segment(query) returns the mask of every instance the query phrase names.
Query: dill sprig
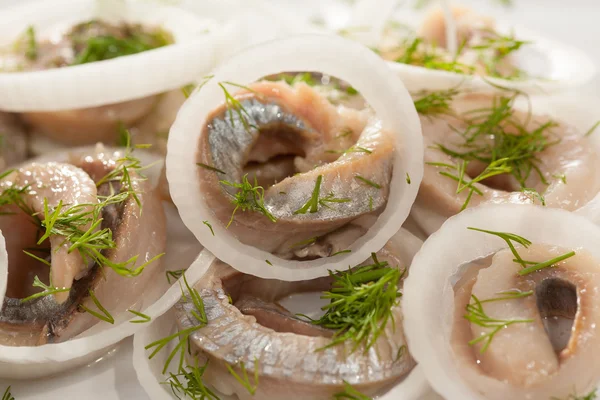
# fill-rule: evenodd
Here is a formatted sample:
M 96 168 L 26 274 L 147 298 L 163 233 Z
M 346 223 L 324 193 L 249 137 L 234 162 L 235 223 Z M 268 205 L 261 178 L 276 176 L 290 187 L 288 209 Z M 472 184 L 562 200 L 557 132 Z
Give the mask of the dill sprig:
M 308 212 L 312 213 L 316 213 L 320 206 L 330 208 L 329 203 L 344 203 L 352 201 L 348 198 L 336 198 L 333 192 L 331 192 L 324 197 L 320 197 L 320 190 L 323 178 L 323 175 L 319 175 L 316 180 L 314 189 L 310 198 L 305 202 L 303 206 L 298 209 L 293 213 L 294 215 L 301 214 L 305 214 Z
M 368 185 L 377 189 L 381 189 L 382 187 L 381 185 L 366 178 L 360 175 L 355 175 L 354 178 Z
M 112 324 L 115 322 L 114 318 L 106 308 L 102 306 L 102 305 L 96 297 L 94 292 L 90 288 L 89 295 L 91 299 L 99 311 L 99 312 L 92 310 L 88 308 L 82 304 L 79 305 L 79 308 L 99 319 Z
M 457 88 L 450 88 L 452 89 L 430 92 L 425 92 L 420 94 L 418 99 L 414 100 L 415 107 L 418 113 L 424 115 L 430 115 L 451 114 L 450 105 L 454 98 L 459 92 Z
M 256 92 L 249 88 L 249 87 L 231 82 L 219 82 L 218 84 L 221 88 L 224 94 L 229 121 L 232 127 L 235 126 L 235 120 L 234 116 L 236 115 L 242 124 L 247 133 L 253 129 L 257 129 L 259 128 L 248 120 L 253 118 L 244 107 L 239 100 L 234 97 L 224 85 L 229 85 L 238 88 L 250 91 L 251 92 L 257 94 Z
M 169 377 L 165 383 L 169 384 L 174 395 L 179 399 L 188 398 L 196 400 L 219 400 L 219 397 L 203 383 L 202 378 L 208 365 L 208 361 L 200 367 L 196 358 L 196 366 L 183 367 L 177 374 L 169 373 Z
M 209 228 L 212 235 L 212 236 L 216 236 L 215 235 L 212 225 L 206 220 L 202 221 L 203 224 Z
M 475 45 L 471 46 L 471 49 L 479 51 L 480 53 L 479 57 L 485 66 L 487 75 L 505 79 L 518 79 L 526 76 L 525 72 L 517 68 L 509 75 L 501 73 L 498 68 L 503 60 L 507 58 L 511 54 L 517 51 L 523 46 L 532 43 L 529 41 L 517 40 L 514 36 L 514 34 L 502 35 L 492 30 L 485 30 L 486 35 L 482 37 L 481 42 Z M 484 51 L 491 51 L 494 55 L 489 59 L 482 54 Z
M 178 270 L 170 270 L 165 272 L 166 277 L 169 284 L 171 284 L 171 279 L 172 277 L 175 281 L 177 280 L 185 273 L 185 269 L 182 269 Z
M 473 324 L 486 328 L 492 328 L 492 330 L 468 342 L 469 345 L 474 345 L 477 343 L 484 341 L 484 345 L 480 349 L 480 353 L 484 353 L 488 348 L 493 339 L 498 332 L 508 326 L 519 323 L 530 323 L 535 321 L 532 319 L 508 319 L 504 320 L 500 319 L 494 319 L 487 314 L 483 308 L 483 303 L 488 302 L 523 297 L 525 296 L 496 298 L 481 301 L 474 295 L 472 295 L 472 301 L 466 307 L 467 314 L 463 317 Z
M 8 386 L 5 391 L 2 397 L 2 400 L 15 400 L 15 399 L 12 395 L 10 390 L 11 388 L 11 386 Z
M 222 174 L 226 174 L 225 172 L 215 167 L 202 163 L 197 163 L 197 165 L 205 169 L 216 172 Z
M 188 347 L 189 337 L 196 331 L 204 327 L 208 323 L 208 319 L 205 310 L 203 301 L 197 290 L 191 287 L 187 281 L 184 273 L 183 276 L 183 281 L 187 290 L 187 294 L 183 287 L 181 287 L 182 294 L 182 298 L 187 299 L 189 295 L 195 309 L 191 311 L 192 316 L 198 321 L 198 324 L 177 332 L 164 338 L 160 339 L 145 346 L 146 350 L 154 348 L 153 352 L 147 358 L 151 359 L 174 339 L 179 339 L 178 343 L 168 356 L 161 373 L 165 374 L 172 360 L 179 354 L 179 365 L 177 371 L 182 371 L 186 351 Z
M 589 136 L 594 133 L 600 124 L 600 120 L 599 120 L 589 129 L 588 130 L 584 135 L 585 137 Z
M 551 400 L 593 400 L 597 399 L 597 389 L 593 389 L 592 391 L 585 395 L 578 396 L 575 391 L 567 397 L 565 399 L 561 399 L 556 397 L 552 397 Z
M 546 261 L 541 262 L 529 261 L 523 259 L 518 252 L 514 244 L 515 243 L 519 244 L 524 247 L 527 248 L 533 243 L 525 238 L 515 234 L 503 232 L 499 232 L 481 229 L 472 227 L 468 227 L 467 229 L 484 233 L 499 237 L 506 242 L 510 250 L 514 257 L 513 261 L 519 264 L 524 268 L 517 273 L 522 276 L 548 267 L 552 267 L 559 262 L 563 261 L 576 255 L 575 251 L 570 251 L 561 255 Z
M 130 195 L 129 191 L 112 195 L 97 203 L 93 204 L 82 203 L 66 208 L 61 201 L 52 211 L 49 207 L 47 199 L 44 200 L 43 218 L 40 223 L 44 233 L 36 243 L 40 245 L 53 234 L 65 237 L 64 243 L 69 243 L 68 252 L 78 251 L 85 260 L 91 260 L 103 267 L 108 267 L 121 275 L 135 277 L 142 273 L 146 266 L 163 256 L 164 253 L 158 255 L 141 265 L 136 267 L 139 256 L 138 254 L 123 262 L 115 262 L 104 256 L 103 251 L 116 248 L 116 243 L 113 239 L 111 228 L 99 228 L 102 222 L 101 213 L 102 209 L 109 205 L 123 202 Z
M 41 288 L 44 291 L 39 292 L 27 297 L 20 300 L 22 304 L 23 303 L 33 300 L 40 297 L 44 297 L 50 295 L 63 292 L 69 292 L 71 288 L 61 288 L 55 287 L 51 284 L 47 285 L 42 282 L 36 274 L 33 283 L 33 287 Z M 26 252 L 25 253 L 34 258 L 40 260 L 40 259 L 30 253 Z
M 344 380 L 344 391 L 334 394 L 333 396 L 335 400 L 372 400 L 372 398 L 360 392 L 356 389 L 351 386 L 348 382 Z
M 336 330 L 331 343 L 323 348 L 328 348 L 350 340 L 354 342 L 354 351 L 363 343 L 366 351 L 372 346 L 383 332 L 389 319 L 393 319 L 392 308 L 396 305 L 401 293 L 399 293 L 399 282 L 404 273 L 396 268 L 389 267 L 387 262 L 378 260 L 376 254 L 372 253 L 373 264 L 362 266 L 346 271 L 330 271 L 330 275 L 334 280 L 331 290 L 323 293 L 322 298 L 329 299 L 330 303 L 322 308 L 326 313 L 317 320 L 309 319 L 313 324 Z
M 25 55 L 28 59 L 33 61 L 37 59 L 38 55 L 38 48 L 36 38 L 35 28 L 31 24 L 27 29 L 25 34 L 26 38 L 26 44 L 27 44 L 26 48 Z
M 240 362 L 239 366 L 241 370 L 241 375 L 237 373 L 233 367 L 228 364 L 226 366 L 229 372 L 251 395 L 255 394 L 258 387 L 259 381 L 259 368 L 258 370 L 259 362 L 255 357 L 254 364 L 254 373 L 253 377 L 254 379 L 254 384 L 252 384 L 248 375 L 244 362 Z
M 259 185 L 255 176 L 254 185 L 248 181 L 248 174 L 245 174 L 242 178 L 242 183 L 234 183 L 223 180 L 220 181 L 221 184 L 238 189 L 237 193 L 233 197 L 232 202 L 235 206 L 228 224 L 227 223 L 227 228 L 230 226 L 234 219 L 235 214 L 239 209 L 243 212 L 250 211 L 259 212 L 275 223 L 277 220 L 266 208 L 264 202 L 264 188 Z
M 145 314 L 138 311 L 133 310 L 129 309 L 127 311 L 137 316 L 138 317 L 140 317 L 140 319 L 134 320 L 130 320 L 130 323 L 146 323 L 151 321 L 151 317 Z
M 428 45 L 424 43 L 423 38 L 418 37 L 409 38 L 402 42 L 396 50 L 401 51 L 401 55 L 397 57 L 393 61 L 406 64 L 420 66 L 425 68 L 465 74 L 471 74 L 475 72 L 475 67 L 459 62 L 458 57 L 464 45 L 464 42 L 455 57 L 449 58 L 444 50 L 440 50 L 435 46 Z

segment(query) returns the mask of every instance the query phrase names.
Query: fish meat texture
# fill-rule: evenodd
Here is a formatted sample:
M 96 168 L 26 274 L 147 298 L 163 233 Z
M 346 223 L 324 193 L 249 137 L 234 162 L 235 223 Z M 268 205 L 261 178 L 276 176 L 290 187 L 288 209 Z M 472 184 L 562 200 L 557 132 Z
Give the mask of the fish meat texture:
M 312 88 L 304 84 L 297 84 L 293 87 L 281 82 L 257 82 L 235 96 L 238 106 L 224 104 L 214 110 L 208 118 L 197 154 L 197 162 L 218 169 L 220 172 L 198 166 L 198 173 L 204 198 L 217 219 L 224 225 L 228 225 L 235 208 L 233 200 L 239 189 L 219 182 L 239 183 L 246 172 L 267 184 L 264 188 L 264 206 L 276 219 L 275 223 L 260 212 L 245 212 L 237 211 L 228 229 L 243 243 L 277 254 L 289 254 L 296 243 L 326 235 L 350 224 L 362 216 L 377 215 L 385 208 L 389 191 L 394 153 L 394 140 L 392 134 L 383 129 L 380 121 L 365 111 L 358 111 L 340 106 L 336 107 Z M 320 204 L 316 212 L 297 213 L 311 198 L 319 176 L 323 176 L 318 200 L 328 197 L 345 201 Z M 374 183 L 377 187 L 359 180 L 356 175 Z M 280 174 L 275 174 L 271 164 L 278 165 Z
M 530 399 L 567 398 L 575 390 L 580 395 L 587 394 L 600 378 L 598 351 L 598 324 L 600 317 L 599 293 L 600 275 L 600 264 L 585 250 L 577 249 L 575 256 L 550 267 L 522 276 L 518 273 L 523 267 L 513 261 L 514 255 L 507 249 L 495 254 L 485 267 L 481 267 L 455 287 L 455 304 L 454 325 L 451 343 L 459 372 L 471 387 L 488 399 L 523 398 Z M 471 346 L 467 342 L 487 333 L 492 329 L 473 324 L 464 319 L 466 305 L 471 301 L 472 294 L 482 301 L 500 297 L 507 292 L 524 293 L 533 290 L 533 294 L 519 298 L 482 303 L 485 313 L 492 318 L 500 320 L 527 320 L 531 322 L 509 324 L 495 334 L 486 351 L 480 352 L 483 342 Z M 542 262 L 566 253 L 567 249 L 534 243 L 527 249 L 519 248 L 518 252 L 523 259 L 538 262 Z
M 100 304 L 114 316 L 122 314 L 139 302 L 145 288 L 155 277 L 160 268 L 160 260 L 150 263 L 139 276 L 133 277 L 120 275 L 108 266 L 84 260 L 78 251 L 68 252 L 69 242 L 65 242 L 65 237 L 51 235 L 48 243 L 37 247 L 38 229 L 30 215 L 11 204 L 10 209 L 16 214 L 0 216 L 0 227 L 7 241 L 10 277 L 6 297 L 0 315 L 0 344 L 18 346 L 62 342 L 80 334 L 97 323 L 106 323 L 82 309 L 80 304 L 91 310 L 98 310 L 89 294 L 91 290 Z M 32 164 L 17 170 L 3 180 L 4 189 L 27 187 L 23 200 L 32 213 L 43 211 L 44 201 L 50 210 L 60 202 L 68 208 L 79 204 L 86 208 L 98 203 L 98 196 L 107 196 L 127 189 L 118 182 L 95 184 L 117 166 L 115 158 L 99 150 L 97 154 L 73 158 L 70 164 L 58 163 Z M 166 245 L 166 221 L 160 198 L 147 181 L 140 179 L 135 171 L 129 171 L 132 177 L 131 188 L 136 192 L 143 211 L 131 195 L 120 203 L 108 204 L 102 208 L 100 229 L 110 229 L 116 246 L 100 251 L 111 263 L 122 263 L 138 255 L 135 266 L 139 266 L 163 252 Z M 53 286 L 71 288 L 68 292 L 40 297 L 24 302 L 20 300 L 32 294 L 31 282 L 36 274 L 46 285 L 50 274 Z M 39 255 L 52 263 L 49 273 L 47 265 L 26 256 L 22 251 L 34 247 L 47 248 L 47 253 Z
M 16 115 L 10 113 L 0 112 L 0 171 L 5 171 L 7 167 L 20 163 L 27 157 L 27 140 L 25 128 Z
M 332 281 L 330 276 L 307 281 L 290 282 L 262 279 L 240 273 L 217 260 L 209 269 L 200 283 L 195 286 L 204 303 L 208 324 L 190 335 L 192 352 L 198 354 L 199 362 L 210 361 L 202 379 L 226 395 L 234 393 L 242 400 L 257 398 L 268 400 L 324 399 L 342 391 L 344 379 L 361 392 L 372 395 L 395 383 L 415 365 L 407 349 L 402 327 L 402 312 L 400 304 L 393 307 L 392 316 L 382 334 L 368 351 L 364 352 L 364 345 L 353 351 L 354 343 L 350 341 L 317 352 L 331 342 L 332 331 L 311 324 L 292 315 L 276 301 L 292 293 L 330 290 Z M 379 260 L 401 268 L 409 265 L 412 257 L 396 236 L 376 255 Z M 259 372 L 258 388 L 253 398 L 228 371 L 226 365 L 235 366 L 243 362 L 249 376 L 253 376 L 255 361 Z M 178 329 L 182 330 L 199 324 L 191 314 L 195 305 L 185 296 L 176 307 Z

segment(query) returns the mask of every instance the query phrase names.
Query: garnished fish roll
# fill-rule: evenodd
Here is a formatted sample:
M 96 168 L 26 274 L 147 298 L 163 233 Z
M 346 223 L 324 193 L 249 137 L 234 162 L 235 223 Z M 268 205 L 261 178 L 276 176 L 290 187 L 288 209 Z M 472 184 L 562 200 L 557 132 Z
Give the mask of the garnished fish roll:
M 597 243 L 600 238 L 600 229 L 589 221 L 566 211 L 530 205 L 505 205 L 480 206 L 449 219 L 439 231 L 428 239 L 414 260 L 410 277 L 405 284 L 404 308 L 406 317 L 405 327 L 410 348 L 435 390 L 446 399 L 517 399 L 582 398 L 593 393 L 600 379 L 600 351 L 598 330 L 600 315 L 598 288 L 600 284 L 600 254 Z
M 468 208 L 487 203 L 510 203 L 523 204 L 532 203 L 575 211 L 595 201 L 600 191 L 600 157 L 588 126 L 583 129 L 570 123 L 578 121 L 573 116 L 570 121 L 560 120 L 550 115 L 534 99 L 528 106 L 524 96 L 517 92 L 506 91 L 501 95 L 491 97 L 472 95 L 460 96 L 459 89 L 418 95 L 415 104 L 420 116 L 426 145 L 425 158 L 425 174 L 411 215 L 426 233 L 430 234 L 439 228 L 445 219 Z
M 325 265 L 335 257 L 344 262 L 364 259 L 368 244 L 379 249 L 404 220 L 420 178 L 421 139 L 411 104 L 403 108 L 406 92 L 381 61 L 362 46 L 339 38 L 322 38 L 324 45 L 360 52 L 375 73 L 373 81 L 347 69 L 339 56 L 326 60 L 310 44 L 309 36 L 260 46 L 231 60 L 193 94 L 172 128 L 167 158 L 167 174 L 173 199 L 184 220 L 202 243 L 218 257 L 235 268 L 256 275 L 295 280 L 326 275 Z M 280 73 L 282 68 L 296 69 L 293 64 L 300 64 L 341 79 L 361 94 L 371 107 L 362 110 L 334 104 L 322 91 L 300 80 L 291 82 L 256 80 L 262 76 Z M 245 62 L 263 53 L 281 59 L 274 64 Z M 302 53 L 279 52 L 287 43 L 300 46 Z M 380 102 L 394 97 L 394 106 Z M 239 69 L 238 60 L 244 60 L 245 68 Z
M 331 271 L 329 276 L 305 281 L 290 282 L 259 278 L 241 273 L 218 260 L 213 263 L 199 283 L 189 290 L 175 308 L 178 334 L 144 344 L 148 352 L 135 356 L 161 357 L 167 361 L 161 367 L 174 394 L 179 396 L 201 386 L 208 393 L 214 389 L 225 395 L 234 395 L 243 400 L 258 398 L 267 400 L 300 399 L 327 399 L 335 397 L 361 395 L 360 399 L 382 394 L 408 374 L 415 365 L 404 338 L 401 299 L 402 280 L 407 276 L 412 257 L 422 242 L 402 229 L 385 247 L 359 266 L 341 271 Z M 292 313 L 278 302 L 290 295 L 323 290 L 321 297 L 328 300 L 321 313 L 312 318 Z M 179 338 L 179 346 L 164 347 L 174 336 Z M 187 356 L 187 365 L 176 367 L 182 353 Z M 186 377 L 197 376 L 194 384 Z M 147 392 L 153 397 L 160 394 Z

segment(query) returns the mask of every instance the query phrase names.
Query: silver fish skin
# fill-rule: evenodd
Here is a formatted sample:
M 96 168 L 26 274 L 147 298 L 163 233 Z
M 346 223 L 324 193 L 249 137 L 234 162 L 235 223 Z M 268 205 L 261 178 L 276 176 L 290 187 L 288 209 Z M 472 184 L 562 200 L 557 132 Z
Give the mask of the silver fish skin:
M 288 324 L 282 333 L 260 324 L 255 316 L 243 314 L 236 306 L 238 296 L 258 297 L 264 302 L 273 302 L 291 293 L 328 290 L 331 284 L 331 277 L 325 277 L 310 281 L 290 282 L 260 279 L 242 274 L 217 260 L 211 267 L 201 282 L 196 287 L 204 303 L 208 324 L 191 334 L 191 349 L 202 362 L 209 360 L 203 379 L 226 395 L 236 394 L 241 400 L 257 398 L 265 400 L 305 400 L 330 398 L 336 393 L 343 391 L 343 381 L 347 381 L 360 391 L 369 395 L 374 395 L 395 382 L 411 370 L 415 363 L 407 349 L 402 327 L 402 312 L 400 304 L 393 307 L 393 315 L 382 334 L 367 352 L 361 347 L 354 351 L 354 343 L 348 342 L 322 350 L 332 341 L 330 332 L 325 333 L 313 332 L 308 335 L 290 331 L 294 329 L 289 315 L 277 307 L 262 307 L 277 323 Z M 255 372 L 255 361 L 259 377 L 257 391 L 253 397 L 228 371 L 227 365 L 233 366 L 240 374 L 240 362 L 244 364 L 250 378 Z M 176 305 L 177 323 L 180 330 L 198 325 L 198 321 L 191 315 L 195 305 L 188 299 L 184 298 Z M 387 261 L 392 265 L 400 265 L 404 257 L 397 253 L 401 245 L 392 242 L 377 254 L 380 261 Z M 254 302 L 252 307 L 261 307 L 259 303 Z
M 292 87 L 280 82 L 259 82 L 250 86 L 248 91 L 235 95 L 240 107 L 237 111 L 223 105 L 214 110 L 208 120 L 197 154 L 197 162 L 216 168 L 224 173 L 197 167 L 204 199 L 218 220 L 224 225 L 228 225 L 235 208 L 233 201 L 238 189 L 219 182 L 240 183 L 244 173 L 256 171 L 256 163 L 266 172 L 271 161 L 281 164 L 289 173 L 294 166 L 296 174 L 290 176 L 278 175 L 271 185 L 264 187 L 264 206 L 278 221 L 273 222 L 260 212 L 237 212 L 228 229 L 242 242 L 273 253 L 286 253 L 294 244 L 314 237 L 328 234 L 364 215 L 378 215 L 386 206 L 391 177 L 394 152 L 394 141 L 391 133 L 383 129 L 380 121 L 368 113 L 334 106 L 318 92 L 302 83 Z M 345 200 L 319 205 L 316 212 L 297 213 L 311 198 L 319 176 L 322 176 L 319 199 L 328 197 Z M 357 176 L 375 184 L 371 185 Z

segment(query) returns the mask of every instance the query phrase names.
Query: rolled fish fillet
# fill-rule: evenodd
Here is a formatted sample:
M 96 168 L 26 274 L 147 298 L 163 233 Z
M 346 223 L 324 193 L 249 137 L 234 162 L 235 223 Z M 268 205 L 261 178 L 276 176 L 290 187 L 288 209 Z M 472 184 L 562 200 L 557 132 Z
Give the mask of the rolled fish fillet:
M 411 216 L 425 233 L 430 234 L 437 230 L 447 218 L 460 212 L 464 209 L 487 203 L 543 204 L 549 207 L 573 211 L 595 202 L 600 191 L 600 159 L 597 146 L 585 135 L 585 131 L 573 125 L 578 121 L 560 121 L 544 113 L 544 107 L 537 107 L 534 99 L 529 108 L 518 102 L 519 93 L 511 92 L 505 95 L 489 97 L 478 95 L 468 95 L 455 98 L 448 113 L 432 115 L 422 112 L 421 119 L 426 146 L 425 159 L 425 174 Z
M 10 271 L 6 297 L 0 316 L 2 328 L 1 341 L 3 345 L 27 346 L 66 341 L 102 321 L 89 310 L 107 309 L 106 319 L 135 305 L 144 289 L 161 269 L 159 260 L 155 260 L 165 249 L 165 217 L 160 200 L 148 182 L 142 179 L 134 169 L 127 169 L 116 159 L 98 157 L 91 154 L 71 164 L 61 163 L 31 163 L 15 170 L 2 179 L 3 214 L 0 220 L 0 229 L 7 232 Z M 123 174 L 127 174 L 129 178 L 123 181 Z
M 195 294 L 183 296 L 182 301 L 173 309 L 178 332 L 189 332 L 189 366 L 196 366 L 208 363 L 202 374 L 202 381 L 224 395 L 234 395 L 241 399 L 261 398 L 266 400 L 289 399 L 326 399 L 343 392 L 346 384 L 365 395 L 379 395 L 400 382 L 415 366 L 404 340 L 401 300 L 391 306 L 390 313 L 378 336 L 368 333 L 366 341 L 356 342 L 351 336 L 336 342 L 336 330 L 317 324 L 295 315 L 279 304 L 279 300 L 295 293 L 325 291 L 336 287 L 335 275 L 306 281 L 290 282 L 262 279 L 238 272 L 217 259 L 194 288 Z M 385 263 L 395 271 L 407 267 L 422 242 L 402 229 L 373 258 L 376 263 Z M 134 362 L 138 376 L 152 399 L 166 399 L 165 392 L 170 392 L 169 385 L 158 391 L 153 389 L 156 382 L 162 382 L 170 376 L 149 378 L 152 360 L 148 360 L 148 344 L 135 338 Z M 233 374 L 240 376 L 247 374 L 255 387 L 252 393 Z M 377 273 L 378 268 L 373 269 L 370 260 L 353 270 Z M 207 315 L 204 322 L 197 320 L 198 313 Z M 148 335 L 141 334 L 147 341 L 159 339 Z M 417 386 L 420 379 L 418 375 L 411 384 Z M 358 279 L 359 275 L 347 275 L 347 279 Z M 198 309 L 198 300 L 203 304 L 203 312 Z M 160 320 L 153 325 L 168 323 Z M 377 285 L 376 279 L 369 285 Z
M 600 316 L 598 289 L 600 282 L 600 254 L 594 244 L 600 237 L 600 229 L 589 221 L 566 211 L 531 205 L 483 205 L 450 218 L 436 234 L 431 236 L 414 259 L 410 276 L 405 283 L 405 326 L 409 347 L 434 389 L 446 399 L 496 399 L 515 398 L 536 399 L 561 398 L 583 398 L 593 392 L 600 381 L 598 370 L 598 320 Z
M 26 158 L 27 144 L 28 139 L 25 132 L 25 128 L 16 115 L 8 113 L 0 112 L 0 170 L 4 171 L 8 167 L 20 163 Z
M 186 102 L 172 129 L 168 145 L 167 175 L 173 199 L 185 221 L 201 242 L 219 258 L 238 270 L 260 276 L 294 280 L 307 279 L 325 275 L 330 257 L 337 257 L 339 261 L 357 264 L 368 256 L 367 248 L 377 249 L 400 227 L 420 176 L 421 141 L 408 104 L 405 117 L 398 119 L 397 106 L 393 110 L 381 99 L 394 92 L 398 94 L 394 101 L 404 104 L 404 91 L 391 76 L 384 92 L 370 93 L 376 85 L 345 67 L 340 59 L 322 60 L 308 43 L 316 37 L 301 36 L 255 47 L 227 63 Z M 263 76 L 284 72 L 286 67 L 291 71 L 308 70 L 334 76 L 352 85 L 372 108 L 360 110 L 334 104 L 323 92 L 303 82 L 289 83 L 260 80 Z M 363 46 L 338 38 L 317 37 L 325 45 L 343 49 L 364 52 Z M 389 73 L 379 59 L 365 52 L 365 63 L 385 74 Z M 260 59 L 265 55 L 274 63 L 246 64 L 241 71 L 237 60 Z M 279 51 L 289 45 L 303 50 L 294 54 Z

